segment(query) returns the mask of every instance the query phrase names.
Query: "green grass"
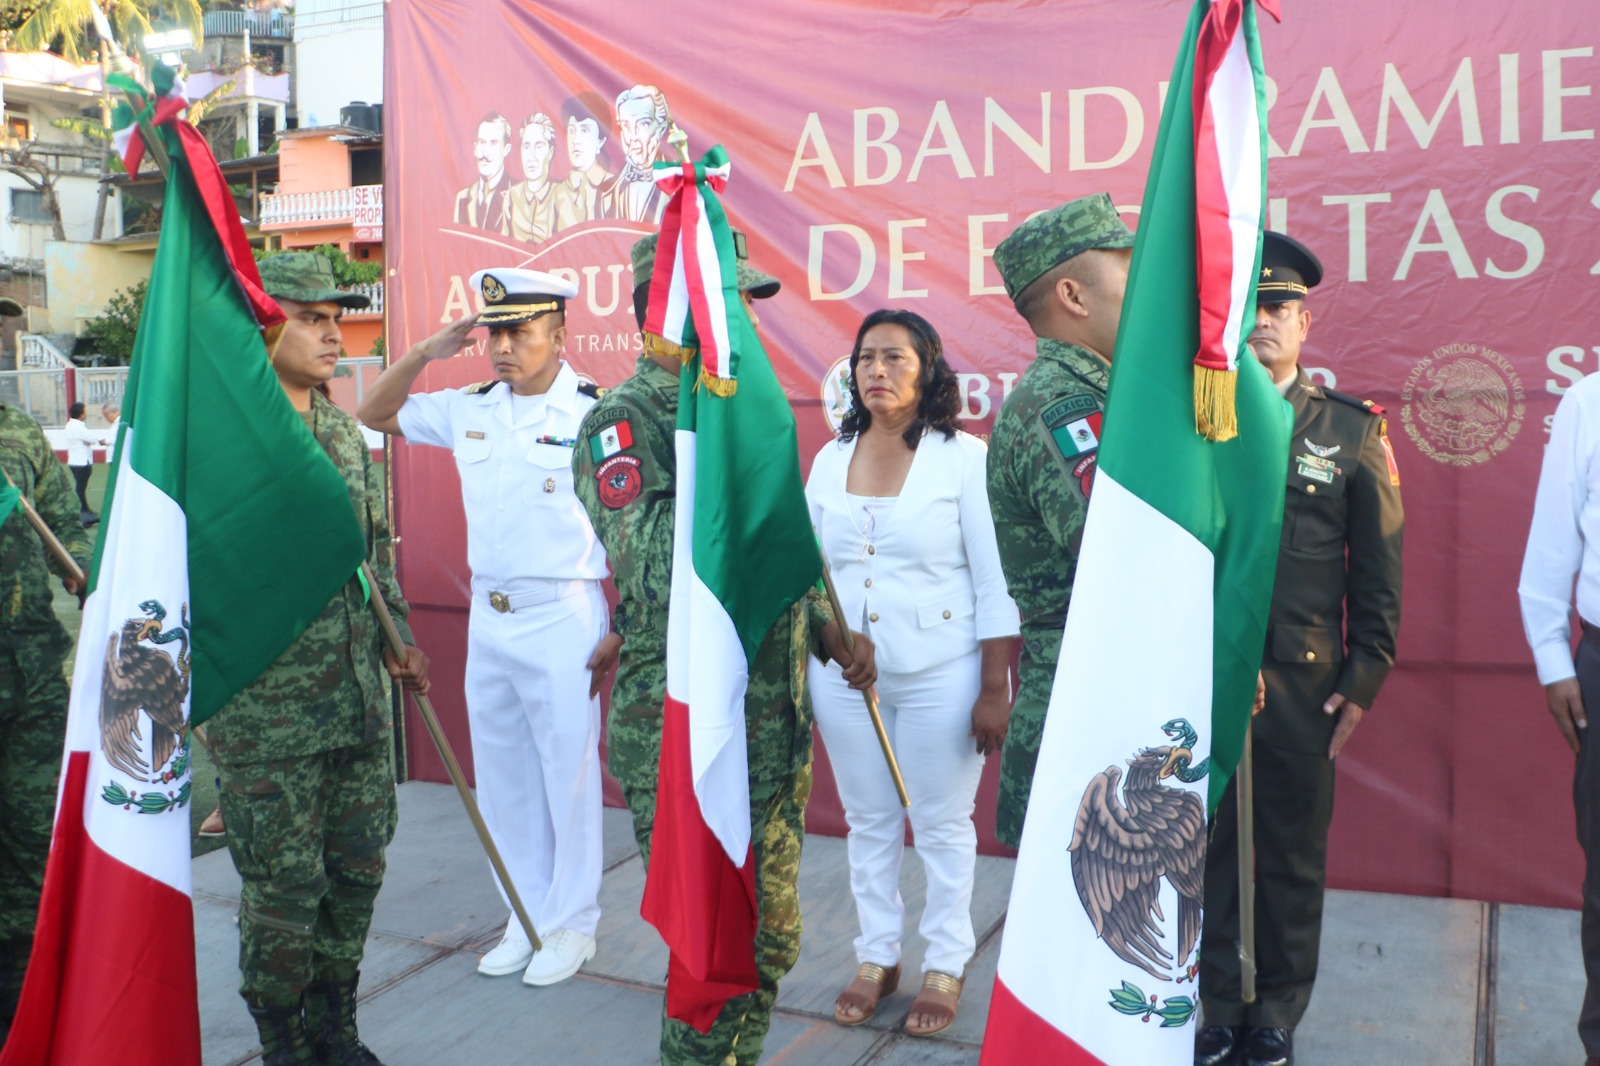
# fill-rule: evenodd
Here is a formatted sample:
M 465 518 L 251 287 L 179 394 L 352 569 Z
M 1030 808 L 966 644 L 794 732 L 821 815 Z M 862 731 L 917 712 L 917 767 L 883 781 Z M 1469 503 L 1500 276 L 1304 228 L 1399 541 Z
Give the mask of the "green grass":
M 225 838 L 201 838 L 197 835 L 199 825 L 217 805 L 216 771 L 208 753 L 201 744 L 192 744 L 192 768 L 193 778 L 190 807 L 191 835 L 195 857 L 225 846 Z M 68 593 L 59 582 L 53 582 L 53 606 L 58 616 L 76 643 L 82 616 L 76 597 Z M 91 507 L 98 513 L 101 509 L 108 468 L 106 464 L 95 464 L 87 492 Z M 70 678 L 72 661 L 69 657 L 67 669 Z

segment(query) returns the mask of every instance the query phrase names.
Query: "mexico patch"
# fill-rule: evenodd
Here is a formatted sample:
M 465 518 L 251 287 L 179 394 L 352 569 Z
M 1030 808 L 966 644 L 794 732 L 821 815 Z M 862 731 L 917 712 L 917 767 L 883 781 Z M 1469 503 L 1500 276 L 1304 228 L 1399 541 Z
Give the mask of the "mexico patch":
M 1052 437 L 1064 456 L 1069 458 L 1094 451 L 1099 447 L 1103 415 L 1100 411 L 1085 416 L 1050 429 Z
M 620 509 L 638 498 L 642 490 L 641 460 L 631 455 L 618 455 L 604 462 L 597 470 L 595 474 L 600 502 L 609 509 Z M 593 447 L 598 437 L 590 441 Z
M 1047 428 L 1052 430 L 1075 420 L 1100 411 L 1100 403 L 1092 394 L 1079 393 L 1070 395 L 1052 403 L 1042 411 L 1041 416 Z
M 603 428 L 591 437 L 589 441 L 592 462 L 598 463 L 632 446 L 633 438 L 629 422 L 625 418 Z

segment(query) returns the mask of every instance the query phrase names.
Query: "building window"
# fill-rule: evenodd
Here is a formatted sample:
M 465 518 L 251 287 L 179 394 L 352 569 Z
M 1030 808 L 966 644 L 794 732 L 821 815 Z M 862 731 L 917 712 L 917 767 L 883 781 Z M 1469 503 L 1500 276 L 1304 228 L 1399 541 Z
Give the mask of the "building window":
M 25 116 L 7 112 L 4 116 L 7 136 L 18 140 L 27 141 L 33 138 L 32 122 Z
M 49 213 L 45 208 L 42 191 L 30 189 L 11 189 L 11 217 L 13 221 L 28 223 L 48 223 L 52 221 Z

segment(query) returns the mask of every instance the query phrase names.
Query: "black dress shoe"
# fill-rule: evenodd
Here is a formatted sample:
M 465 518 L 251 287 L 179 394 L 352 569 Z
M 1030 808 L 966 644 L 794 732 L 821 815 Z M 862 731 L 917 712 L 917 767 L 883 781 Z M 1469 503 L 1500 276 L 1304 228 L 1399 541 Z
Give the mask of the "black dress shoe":
M 1226 1066 L 1235 1062 L 1243 1027 L 1213 1026 L 1200 1027 L 1196 1036 L 1194 1066 Z
M 1244 1066 L 1293 1066 L 1292 1030 L 1281 1028 L 1263 1028 L 1252 1028 L 1243 1042 L 1241 1061 Z

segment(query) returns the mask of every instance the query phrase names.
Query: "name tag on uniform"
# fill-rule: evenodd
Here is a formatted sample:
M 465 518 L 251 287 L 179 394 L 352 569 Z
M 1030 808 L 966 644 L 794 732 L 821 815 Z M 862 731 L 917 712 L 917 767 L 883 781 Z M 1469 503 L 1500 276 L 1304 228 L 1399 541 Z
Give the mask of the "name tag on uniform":
M 465 437 L 468 439 L 480 440 L 485 439 L 485 434 L 480 431 L 469 430 L 465 432 Z
M 1330 459 L 1310 454 L 1304 454 L 1297 457 L 1297 473 L 1301 476 L 1326 484 L 1332 484 L 1335 476 L 1338 472 L 1337 464 Z

